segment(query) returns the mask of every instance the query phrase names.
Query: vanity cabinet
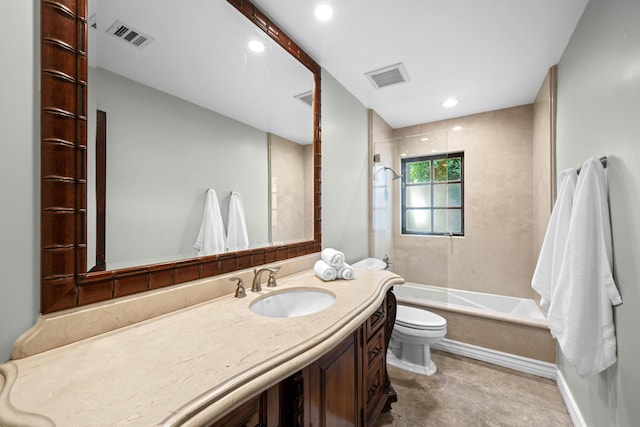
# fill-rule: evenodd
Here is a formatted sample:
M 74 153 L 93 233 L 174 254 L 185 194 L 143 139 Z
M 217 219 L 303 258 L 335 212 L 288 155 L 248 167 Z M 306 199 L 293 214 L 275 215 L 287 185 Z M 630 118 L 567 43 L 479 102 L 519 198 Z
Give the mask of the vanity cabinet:
M 384 301 L 365 323 L 333 349 L 303 370 L 304 386 L 304 426 L 322 427 L 373 426 L 383 410 L 391 410 L 391 402 L 398 401 L 388 379 L 386 367 L 386 353 L 391 332 L 395 318 L 395 298 L 390 290 Z M 389 322 L 389 312 L 394 319 Z
M 398 400 L 388 377 L 386 367 L 386 353 L 395 317 L 395 298 L 390 290 L 383 303 L 363 324 L 332 349 L 317 360 L 293 375 L 239 407 L 216 423 L 216 427 L 258 426 L 263 427 L 289 426 L 332 427 L 373 426 L 382 411 L 391 409 L 391 403 Z
M 265 392 L 254 398 L 243 404 L 232 412 L 224 417 L 215 424 L 216 427 L 253 427 L 267 425 L 263 422 L 266 414 L 262 407 Z
M 384 328 L 380 328 L 366 343 L 363 354 L 363 372 L 364 388 L 363 393 L 366 425 L 372 425 L 371 420 L 375 421 L 386 403 L 386 399 L 383 399 L 385 385 L 386 365 L 386 346 L 384 340 Z
M 360 366 L 360 361 L 362 328 L 359 328 L 328 353 L 303 370 L 304 384 L 304 426 L 350 427 L 362 425 L 360 406 L 360 387 L 362 376 Z
M 286 394 L 282 392 L 285 383 L 284 381 L 263 392 L 259 395 L 246 402 L 213 424 L 216 427 L 270 427 L 287 426 L 287 423 L 280 423 L 280 413 L 282 412 L 280 406 L 280 396 Z
M 227 291 L 228 277 L 204 280 L 185 289 L 181 287 L 108 304 L 62 312 L 40 318 L 35 326 L 18 340 L 14 347 L 15 358 L 0 366 L 0 426 L 32 425 L 31 417 L 45 417 L 57 425 L 93 425 L 98 411 L 103 425 L 119 425 L 133 418 L 141 425 L 226 426 L 268 427 L 373 426 L 382 411 L 389 410 L 395 397 L 386 373 L 386 353 L 395 317 L 395 299 L 389 289 L 404 282 L 393 272 L 359 269 L 357 278 L 348 282 L 326 282 L 317 277 L 311 267 L 317 260 L 317 254 L 292 261 L 286 266 L 297 272 L 281 279 L 276 292 L 311 287 L 334 294 L 336 301 L 322 313 L 289 320 L 278 320 L 256 317 L 249 307 L 273 289 L 260 294 L 248 292 L 245 299 L 236 298 Z M 172 301 L 191 301 L 211 292 L 221 292 L 214 298 L 172 312 Z M 164 314 L 144 321 L 143 317 L 156 309 Z M 153 396 L 154 404 L 149 406 L 149 396 Z M 143 306 L 150 310 L 138 313 Z M 242 272 L 249 278 L 252 271 Z M 144 364 L 133 363 L 144 359 Z

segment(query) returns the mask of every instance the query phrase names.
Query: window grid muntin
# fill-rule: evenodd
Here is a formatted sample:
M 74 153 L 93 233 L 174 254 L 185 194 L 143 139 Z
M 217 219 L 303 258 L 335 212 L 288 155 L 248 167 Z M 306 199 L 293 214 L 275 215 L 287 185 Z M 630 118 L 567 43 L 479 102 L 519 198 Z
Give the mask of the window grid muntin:
M 401 169 L 404 176 L 402 180 L 401 199 L 401 218 L 402 234 L 415 235 L 427 235 L 446 236 L 450 235 L 457 236 L 464 236 L 464 152 L 453 152 L 441 154 L 401 159 Z M 460 212 L 460 231 L 451 233 L 447 232 L 434 232 L 435 211 L 456 210 Z M 460 184 L 460 206 L 455 206 L 435 207 L 434 190 L 434 186 L 447 186 L 450 184 Z M 458 180 L 435 181 L 434 161 L 447 159 L 460 157 L 460 176 Z M 422 207 L 407 207 L 407 188 L 416 187 L 420 186 L 429 187 L 430 199 L 430 205 Z M 430 177 L 429 182 L 410 183 L 409 168 L 410 164 L 429 160 L 430 172 Z M 410 230 L 408 226 L 408 214 L 413 211 L 428 211 L 428 215 L 430 219 L 430 231 L 420 231 Z M 447 199 L 449 194 L 447 189 Z

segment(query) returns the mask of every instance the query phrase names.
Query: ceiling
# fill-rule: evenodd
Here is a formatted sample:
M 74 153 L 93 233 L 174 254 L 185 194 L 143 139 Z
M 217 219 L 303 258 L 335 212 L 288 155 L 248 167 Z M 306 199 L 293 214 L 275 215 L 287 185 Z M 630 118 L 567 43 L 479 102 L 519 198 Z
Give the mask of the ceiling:
M 393 128 L 398 128 L 514 106 L 532 103 L 549 68 L 558 62 L 586 5 L 586 0 L 339 0 L 254 0 L 255 4 L 296 41 L 328 72 L 365 106 L 374 110 Z M 409 76 L 410 82 L 376 90 L 364 73 L 402 62 Z M 321 2 L 332 6 L 334 12 L 331 21 L 318 22 L 313 15 L 313 8 Z M 458 98 L 460 104 L 450 109 L 443 108 L 440 102 L 450 97 Z
M 314 82 L 312 73 L 256 26 L 224 0 L 189 0 L 183 3 L 172 0 L 90 0 L 88 4 L 89 25 L 89 66 L 100 68 L 215 112 L 266 132 L 271 132 L 302 144 L 313 143 L 313 108 L 294 96 L 312 91 Z M 130 41 L 135 42 L 141 34 L 152 41 L 141 48 L 125 41 L 131 33 L 125 32 L 116 37 L 109 30 L 124 28 L 135 31 Z M 262 52 L 253 52 L 248 49 L 248 41 L 260 40 L 266 49 Z M 90 75 L 89 85 L 99 87 L 95 80 Z M 137 112 L 130 111 L 130 118 L 135 121 Z M 96 105 L 101 108 L 100 99 L 96 99 Z M 128 109 L 124 101 L 121 108 Z
M 549 68 L 558 62 L 588 0 L 252 0 L 256 5 L 301 46 L 329 73 L 366 107 L 375 110 L 393 129 L 530 103 L 534 99 Z M 312 109 L 293 97 L 312 89 L 312 75 L 224 0 L 189 0 L 189 7 L 173 0 L 90 0 L 89 15 L 97 18 L 97 31 L 89 31 L 89 63 L 121 75 L 268 132 L 302 143 L 312 143 Z M 375 89 L 364 73 L 398 63 L 403 63 L 409 78 L 407 83 Z M 105 32 L 117 19 L 154 37 L 155 41 L 143 49 L 132 47 Z M 331 5 L 334 11 L 333 18 L 325 22 L 316 21 L 312 11 L 320 2 Z M 247 51 L 247 41 L 256 38 L 263 40 L 267 46 L 266 56 Z M 460 104 L 448 110 L 440 105 L 448 97 L 456 97 Z

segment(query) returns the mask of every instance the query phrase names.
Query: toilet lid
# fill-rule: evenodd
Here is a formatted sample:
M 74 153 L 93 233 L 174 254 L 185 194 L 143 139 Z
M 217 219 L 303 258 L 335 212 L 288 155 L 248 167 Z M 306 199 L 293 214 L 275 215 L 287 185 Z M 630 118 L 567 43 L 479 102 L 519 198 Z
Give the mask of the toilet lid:
M 409 328 L 423 330 L 440 329 L 446 326 L 446 319 L 436 314 L 423 309 L 407 306 L 397 305 L 396 323 Z

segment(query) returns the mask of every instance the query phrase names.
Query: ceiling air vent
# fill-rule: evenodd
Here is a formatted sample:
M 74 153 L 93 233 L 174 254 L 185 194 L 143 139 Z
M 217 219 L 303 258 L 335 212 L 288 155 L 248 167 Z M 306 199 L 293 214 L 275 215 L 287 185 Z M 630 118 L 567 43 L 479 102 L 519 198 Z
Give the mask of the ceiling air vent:
M 398 63 L 393 65 L 372 71 L 365 74 L 377 90 L 386 87 L 408 82 L 409 78 L 407 73 L 402 63 Z
M 116 20 L 107 30 L 106 32 L 124 41 L 129 44 L 141 49 L 155 40 L 154 38 L 131 27 L 118 20 Z
M 313 95 L 312 91 L 308 91 L 294 96 L 294 98 L 295 98 L 301 101 L 309 106 L 313 106 Z

